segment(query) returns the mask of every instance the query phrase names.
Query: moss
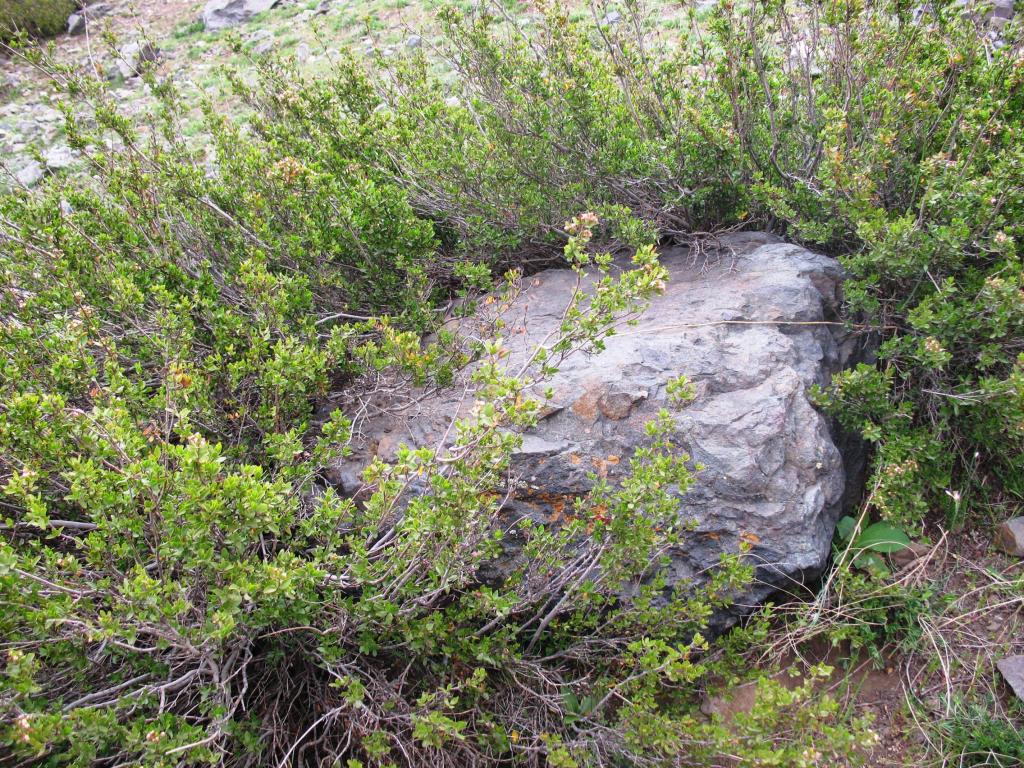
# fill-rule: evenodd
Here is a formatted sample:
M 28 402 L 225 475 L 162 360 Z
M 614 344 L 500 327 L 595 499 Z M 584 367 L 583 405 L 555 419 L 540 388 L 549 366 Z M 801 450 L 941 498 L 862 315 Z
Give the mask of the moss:
M 22 30 L 35 37 L 51 37 L 64 32 L 69 15 L 77 9 L 76 0 L 0 0 L 0 39 L 5 39 Z

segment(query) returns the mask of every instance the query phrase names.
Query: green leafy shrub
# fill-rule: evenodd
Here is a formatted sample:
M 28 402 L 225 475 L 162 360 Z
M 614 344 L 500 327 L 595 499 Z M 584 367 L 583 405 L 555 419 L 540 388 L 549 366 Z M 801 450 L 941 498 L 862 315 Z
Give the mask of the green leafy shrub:
M 875 443 L 871 503 L 876 515 L 897 523 L 916 523 L 929 510 L 944 510 L 955 523 L 974 502 L 1019 497 L 1024 469 L 1020 426 L 1023 398 L 1019 341 L 1024 325 L 1021 264 L 1017 246 L 1024 203 L 1020 133 L 1024 125 L 1020 28 L 1010 25 L 1004 46 L 992 50 L 981 43 L 978 22 L 953 5 L 940 4 L 916 21 L 904 6 L 839 2 L 790 6 L 767 4 L 720 13 L 714 27 L 724 55 L 719 66 L 722 86 L 736 106 L 734 128 L 752 166 L 752 190 L 761 205 L 785 224 L 790 235 L 838 253 L 852 276 L 845 289 L 850 311 L 866 319 L 881 340 L 879 365 L 842 373 L 822 400 L 840 419 Z M 794 29 L 797 19 L 809 29 L 801 44 Z
M 571 18 L 566 6 L 545 3 L 539 23 L 528 32 L 487 4 L 474 16 L 448 6 L 440 15 L 446 38 L 444 54 L 452 76 L 440 77 L 426 56 L 378 60 L 387 77 L 368 78 L 359 63 L 343 56 L 334 76 L 288 86 L 302 77 L 277 62 L 261 68 L 263 83 L 257 90 L 239 83 L 239 92 L 259 111 L 276 119 L 264 129 L 280 134 L 316 136 L 316 144 L 349 151 L 330 138 L 338 119 L 346 119 L 354 90 L 359 92 L 358 110 L 373 113 L 372 129 L 382 151 L 363 157 L 408 191 L 410 202 L 420 214 L 438 223 L 445 250 L 490 264 L 541 265 L 558 260 L 566 234 L 562 224 L 581 210 L 596 210 L 606 219 L 641 221 L 665 235 L 687 235 L 741 216 L 742 193 L 735 188 L 733 169 L 741 164 L 732 141 L 716 135 L 718 114 L 709 107 L 711 95 L 677 80 L 687 62 L 655 59 L 640 40 Z
M 713 723 L 722 729 L 721 739 L 730 741 L 736 754 L 744 764 L 762 766 L 781 765 L 803 768 L 820 765 L 831 757 L 857 762 L 857 757 L 877 744 L 878 737 L 868 729 L 870 718 L 861 716 L 851 723 L 839 717 L 840 705 L 831 695 L 820 690 L 833 670 L 825 665 L 813 665 L 801 679 L 788 686 L 778 678 L 760 677 L 755 680 L 755 700 L 749 711 L 740 711 L 727 723 L 719 716 L 712 716 Z M 791 668 L 790 674 L 797 678 L 796 670 Z
M 146 73 L 162 105 L 144 137 L 110 105 L 99 85 L 73 77 L 71 86 L 88 107 L 68 111 L 67 140 L 86 155 L 93 180 L 67 178 L 0 200 L 0 349 L 0 437 L 4 506 L 0 547 L 1 633 L 7 645 L 0 682 L 3 739 L 18 761 L 92 766 L 114 761 L 145 765 L 270 765 L 344 759 L 349 765 L 541 763 L 571 766 L 613 760 L 645 765 L 715 754 L 728 733 L 700 725 L 696 682 L 705 675 L 703 625 L 751 575 L 739 559 L 727 558 L 702 588 L 665 595 L 664 552 L 681 545 L 686 532 L 672 490 L 691 482 L 669 413 L 661 414 L 620 488 L 597 482 L 563 527 L 500 524 L 518 430 L 536 422 L 543 403 L 528 397 L 565 353 L 597 349 L 617 325 L 638 314 L 667 277 L 649 243 L 636 249 L 633 269 L 611 276 L 611 257 L 589 248 L 593 214 L 572 221 L 562 258 L 575 269 L 599 274 L 601 290 L 575 296 L 560 331 L 517 376 L 505 372 L 500 334 L 470 342 L 439 332 L 437 343 L 424 347 L 419 334 L 437 325 L 431 301 L 440 286 L 433 225 L 415 214 L 401 189 L 359 158 L 377 150 L 358 97 L 321 154 L 298 132 L 293 139 L 238 131 L 209 109 L 206 122 L 217 163 L 209 167 L 179 140 L 176 92 Z M 415 384 L 441 384 L 473 358 L 476 415 L 453 424 L 450 446 L 400 450 L 396 461 L 368 466 L 360 504 L 340 496 L 322 480 L 329 462 L 344 452 L 352 425 L 339 411 L 314 422 L 314 410 L 330 390 L 356 403 Z M 514 534 L 523 554 L 502 584 L 481 584 L 477 574 Z M 504 290 L 517 291 L 519 275 L 510 273 Z M 484 279 L 471 265 L 458 274 Z M 622 584 L 642 585 L 627 599 Z
M 89 172 L 0 199 L 0 527 L 0 634 L 7 645 L 0 682 L 2 737 L 22 764 L 277 765 L 336 761 L 354 765 L 714 765 L 727 753 L 753 765 L 857 763 L 871 737 L 830 698 L 766 683 L 756 711 L 729 724 L 699 715 L 700 687 L 728 672 L 729 659 L 700 635 L 710 614 L 751 576 L 741 557 L 726 558 L 703 588 L 665 595 L 662 553 L 686 541 L 674 494 L 691 480 L 668 413 L 659 416 L 621 487 L 596 483 L 562 528 L 500 523 L 517 431 L 534 423 L 544 404 L 525 395 L 551 375 L 559 355 L 591 349 L 640 310 L 665 278 L 651 245 L 656 236 L 696 242 L 728 227 L 766 227 L 839 255 L 850 271 L 846 297 L 860 324 L 881 339 L 880 363 L 848 370 L 819 395 L 823 405 L 874 443 L 869 518 L 909 529 L 940 505 L 957 516 L 981 493 L 1020 495 L 1024 410 L 1021 337 L 1021 43 L 1011 25 L 1006 46 L 983 50 L 974 21 L 943 5 L 913 22 L 899 3 L 825 2 L 726 4 L 674 49 L 649 46 L 640 9 L 628 2 L 622 26 L 575 21 L 556 4 L 530 33 L 504 18 L 444 12 L 450 73 L 438 76 L 424 57 L 378 62 L 380 73 L 342 55 L 331 78 L 303 82 L 288 62 L 260 60 L 255 85 L 236 72 L 234 91 L 254 113 L 245 131 L 205 104 L 206 157 L 183 141 L 181 99 L 170 83 L 144 73 L 159 106 L 144 127 L 119 114 L 99 85 L 57 68 L 69 96 L 67 141 L 85 154 Z M 524 272 L 555 261 L 600 275 L 602 292 L 577 296 L 561 330 L 517 376 L 503 370 L 501 334 L 469 341 L 437 327 L 447 301 L 488 287 L 512 296 Z M 358 504 L 325 482 L 363 410 L 422 385 L 443 386 L 473 361 L 475 416 L 452 424 L 450 446 L 400 450 L 395 463 L 370 465 Z M 934 595 L 895 588 L 864 602 L 847 640 L 907 640 Z M 481 584 L 478 573 L 515 534 L 524 554 L 503 584 Z M 856 598 L 878 588 L 875 578 L 852 570 L 844 575 Z M 633 269 L 613 274 L 605 247 L 635 252 Z M 811 30 L 809 45 L 796 46 L 797 26 Z
M 50 37 L 60 34 L 65 30 L 68 17 L 79 7 L 75 0 L 0 0 L 0 40 L 8 39 L 21 31 L 33 36 Z
M 1024 491 L 1024 395 L 1019 342 L 1023 329 L 1019 253 L 1021 210 L 1021 42 L 1018 24 L 1005 27 L 1001 47 L 986 44 L 981 20 L 951 3 L 936 3 L 917 18 L 899 3 L 801 2 L 725 3 L 673 44 L 655 43 L 640 3 L 627 3 L 621 25 L 575 18 L 560 4 L 545 5 L 534 24 L 522 27 L 496 4 L 472 15 L 450 9 L 441 14 L 447 39 L 441 49 L 452 73 L 439 77 L 425 55 L 378 60 L 386 76 L 374 77 L 347 59 L 335 78 L 294 86 L 295 75 L 265 67 L 263 87 L 238 89 L 280 135 L 304 134 L 335 148 L 338 163 L 347 162 L 353 148 L 330 137 L 358 91 L 358 113 L 370 116 L 376 150 L 361 154 L 374 172 L 406 189 L 413 209 L 436 224 L 445 263 L 462 260 L 487 264 L 544 264 L 560 258 L 561 223 L 582 208 L 641 219 L 663 237 L 699 242 L 704 233 L 736 227 L 767 228 L 840 257 L 851 276 L 845 288 L 849 317 L 879 344 L 879 363 L 842 373 L 821 396 L 821 405 L 873 443 L 873 515 L 913 529 L 929 511 L 943 511 L 954 525 L 986 503 L 1019 498 Z

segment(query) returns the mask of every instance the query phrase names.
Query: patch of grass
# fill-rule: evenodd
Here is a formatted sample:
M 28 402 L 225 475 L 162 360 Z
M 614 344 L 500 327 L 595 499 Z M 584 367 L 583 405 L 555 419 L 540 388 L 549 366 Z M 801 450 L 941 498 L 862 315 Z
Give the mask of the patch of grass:
M 981 704 L 959 705 L 956 714 L 935 724 L 935 730 L 944 741 L 947 756 L 959 766 L 992 766 L 996 768 L 1019 768 L 1024 765 L 1024 724 L 1018 719 L 1016 723 L 1008 717 L 1001 717 L 994 714 L 991 701 L 988 706 Z
M 171 33 L 171 38 L 180 40 L 185 39 L 199 35 L 205 32 L 205 26 L 201 20 L 197 20 L 190 22 L 180 22 Z

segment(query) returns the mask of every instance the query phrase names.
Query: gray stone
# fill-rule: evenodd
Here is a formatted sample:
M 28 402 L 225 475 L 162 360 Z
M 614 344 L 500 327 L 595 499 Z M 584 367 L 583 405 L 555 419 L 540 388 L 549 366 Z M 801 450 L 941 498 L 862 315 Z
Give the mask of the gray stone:
M 43 166 L 38 162 L 33 160 L 15 174 L 15 179 L 19 185 L 30 188 L 36 186 L 43 178 L 45 174 Z
M 700 711 L 707 716 L 730 722 L 739 714 L 750 714 L 757 702 L 758 683 L 754 682 L 748 682 L 730 689 L 727 695 L 721 694 L 711 697 L 706 696 L 701 702 Z
M 1017 697 L 1024 702 L 1024 655 L 1014 655 L 1016 656 L 1005 657 L 997 662 L 997 667 L 1000 672 Z
M 1004 522 L 996 529 L 996 543 L 1001 550 L 1015 557 L 1024 557 L 1024 516 L 1012 518 Z
M 45 154 L 44 158 L 47 169 L 51 171 L 57 171 L 66 169 L 74 164 L 76 155 L 67 145 L 59 145 L 50 148 Z
M 416 49 L 422 46 L 422 37 L 418 35 L 410 35 L 405 41 L 405 46 L 410 49 Z
M 87 5 L 69 16 L 67 24 L 67 33 L 70 35 L 79 35 L 85 33 L 92 22 L 110 13 L 112 9 L 108 3 L 96 3 Z
M 1013 18 L 1015 5 L 1013 0 L 995 0 L 992 4 L 990 15 L 990 19 L 996 18 L 1008 20 Z
M 159 51 L 152 43 L 135 41 L 122 46 L 118 51 L 118 58 L 116 62 L 116 66 L 120 74 L 126 79 L 140 75 L 146 63 L 153 62 L 159 58 Z
M 204 6 L 201 18 L 205 27 L 210 30 L 216 30 L 232 27 L 248 22 L 254 15 L 271 9 L 278 4 L 279 0 L 212 0 Z
M 955 0 L 954 6 L 961 8 L 961 12 L 964 17 L 985 23 L 990 27 L 989 37 L 998 42 L 1001 38 L 1001 31 L 1014 16 L 1015 8 L 1014 0 Z
M 616 11 L 611 11 L 605 15 L 602 20 L 602 23 L 606 25 L 614 25 L 620 22 L 622 17 L 620 12 Z
M 614 483 L 624 479 L 632 453 L 647 442 L 645 424 L 670 405 L 665 385 L 680 374 L 689 377 L 699 395 L 676 415 L 676 439 L 701 466 L 693 486 L 681 499 L 680 516 L 697 524 L 683 551 L 672 552 L 669 584 L 699 582 L 724 552 L 735 552 L 746 542 L 757 580 L 740 599 L 740 612 L 757 604 L 779 588 L 791 588 L 819 575 L 827 560 L 835 525 L 843 507 L 846 471 L 827 419 L 812 407 L 807 391 L 813 385 L 823 385 L 848 362 L 842 326 L 834 322 L 840 298 L 841 269 L 835 260 L 756 232 L 720 237 L 718 258 L 707 265 L 680 248 L 661 254 L 672 279 L 637 324 L 610 338 L 602 354 L 570 356 L 550 382 L 555 398 L 513 462 L 515 473 L 523 480 L 502 511 L 510 520 L 526 516 L 545 525 L 592 487 L 591 472 Z M 462 399 L 464 379 L 449 391 L 425 396 L 411 412 L 361 420 L 353 455 L 333 467 L 332 480 L 359 499 L 361 470 L 375 455 L 390 461 L 399 445 L 436 445 L 456 415 L 468 416 L 472 398 Z M 571 270 L 552 269 L 528 278 L 524 291 L 505 315 L 509 370 L 517 370 L 530 350 L 557 328 L 576 280 Z M 718 614 L 716 626 L 722 628 L 735 614 Z
M 272 37 L 271 39 L 267 39 L 260 42 L 253 47 L 253 53 L 257 55 L 263 55 L 267 54 L 275 48 L 275 42 Z
M 57 122 L 63 119 L 63 114 L 58 110 L 47 105 L 37 105 L 32 110 L 32 114 L 39 123 L 50 123 Z

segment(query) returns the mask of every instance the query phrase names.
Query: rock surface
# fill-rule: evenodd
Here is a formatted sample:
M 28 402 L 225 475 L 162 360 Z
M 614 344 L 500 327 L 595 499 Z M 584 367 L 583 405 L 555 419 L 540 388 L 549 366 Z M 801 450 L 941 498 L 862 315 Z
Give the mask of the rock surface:
M 30 188 L 35 186 L 45 177 L 45 170 L 41 164 L 33 160 L 15 174 L 15 179 L 18 184 Z
M 202 20 L 205 27 L 210 30 L 216 30 L 236 26 L 244 23 L 257 14 L 269 10 L 278 4 L 279 0 L 212 0 L 207 3 L 202 12 Z
M 44 158 L 46 167 L 49 171 L 57 171 L 64 170 L 74 165 L 76 153 L 66 145 L 55 145 L 45 152 Z
M 121 75 L 126 79 L 140 75 L 145 64 L 156 61 L 159 57 L 159 51 L 152 43 L 135 41 L 122 46 L 118 51 L 118 57 L 116 61 L 116 65 Z
M 997 662 L 997 667 L 1004 678 L 1019 699 L 1024 700 L 1024 655 L 1017 655 L 1003 658 Z
M 1024 517 L 1015 517 L 1003 522 L 996 530 L 996 542 L 1000 549 L 1008 554 L 1018 557 L 1024 557 Z
M 1003 30 L 1012 19 L 1015 13 L 1015 0 L 958 0 L 953 4 L 962 8 L 965 16 L 981 23 L 988 28 L 987 35 L 992 42 L 998 47 L 1005 43 L 1003 36 Z
M 83 34 L 87 31 L 91 23 L 104 16 L 109 14 L 112 9 L 109 4 L 100 2 L 88 5 L 82 8 L 77 12 L 70 15 L 67 22 L 67 33 L 73 36 Z
M 842 274 L 836 261 L 763 234 L 743 233 L 722 238 L 719 251 L 709 264 L 680 248 L 661 255 L 671 277 L 665 294 L 656 298 L 640 322 L 611 337 L 603 354 L 569 357 L 553 380 L 554 408 L 525 438 L 514 467 L 524 483 L 505 511 L 551 524 L 591 487 L 588 472 L 620 481 L 636 448 L 647 443 L 643 426 L 668 404 L 665 384 L 682 373 L 697 387 L 694 401 L 676 414 L 679 440 L 703 469 L 682 502 L 679 514 L 698 523 L 684 550 L 672 553 L 671 583 L 695 580 L 725 552 L 735 552 L 743 541 L 751 545 L 751 562 L 757 566 L 757 582 L 740 601 L 751 607 L 776 590 L 794 587 L 822 571 L 844 499 L 844 464 L 825 418 L 809 403 L 808 388 L 826 383 L 846 362 L 840 326 L 833 321 Z M 390 460 L 399 444 L 436 445 L 456 413 L 464 414 L 473 403 L 461 401 L 461 387 L 424 399 L 415 412 L 363 421 L 353 455 L 336 467 L 335 480 L 349 493 L 358 494 L 359 473 L 374 454 Z M 513 368 L 558 325 L 576 279 L 569 270 L 549 270 L 535 275 L 508 314 L 508 365 Z

